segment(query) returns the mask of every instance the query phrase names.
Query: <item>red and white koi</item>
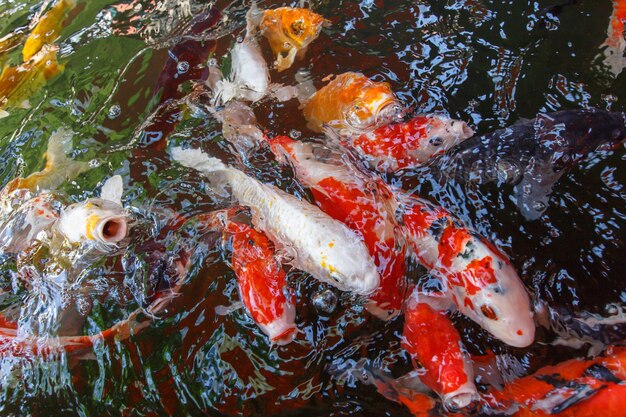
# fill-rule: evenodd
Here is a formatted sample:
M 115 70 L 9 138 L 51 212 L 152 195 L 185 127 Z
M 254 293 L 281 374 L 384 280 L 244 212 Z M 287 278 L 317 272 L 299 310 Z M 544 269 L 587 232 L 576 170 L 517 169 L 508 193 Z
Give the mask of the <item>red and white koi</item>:
M 278 246 L 293 256 L 293 266 L 312 275 L 319 280 L 330 284 L 342 290 L 354 292 L 358 294 L 369 294 L 379 286 L 379 277 L 374 263 L 361 237 L 342 223 L 332 218 L 310 203 L 301 200 L 273 186 L 264 184 L 236 169 L 228 167 L 216 158 L 212 158 L 201 151 L 177 147 L 172 149 L 172 158 L 184 166 L 195 169 L 224 186 L 228 186 L 233 197 L 239 204 L 250 207 L 253 213 L 253 223 L 255 228 L 265 233 Z
M 377 267 L 380 278 L 380 284 L 376 292 L 371 295 L 367 307 L 370 312 L 385 320 L 394 316 L 402 309 L 406 287 L 404 280 L 405 264 L 405 248 L 402 240 L 397 233 L 393 207 L 389 204 L 390 196 L 386 187 L 379 188 L 377 183 L 340 159 L 340 155 L 318 144 L 306 143 L 281 136 L 269 140 L 272 149 L 278 160 L 289 162 L 296 172 L 296 177 L 306 186 L 310 188 L 317 204 L 325 213 L 342 222 L 361 235 Z
M 604 55 L 603 59 L 604 63 L 616 78 L 626 66 L 626 58 L 624 55 L 626 48 L 626 42 L 624 29 L 626 24 L 626 0 L 613 0 L 613 9 L 609 25 L 607 31 L 607 37 L 601 47 L 605 47 L 602 53 Z
M 400 197 L 403 228 L 405 236 L 417 259 L 442 281 L 456 308 L 497 338 L 512 346 L 523 347 L 530 345 L 534 341 L 535 327 L 528 294 L 519 276 L 506 257 L 496 248 L 476 233 L 466 227 L 445 210 L 417 197 L 407 195 Z
M 370 132 L 349 139 L 351 145 L 370 165 L 374 169 L 380 171 L 393 172 L 403 168 L 414 166 L 424 163 L 432 157 L 443 153 L 473 135 L 473 130 L 464 122 L 437 115 L 419 115 L 406 122 L 394 123 L 382 126 Z

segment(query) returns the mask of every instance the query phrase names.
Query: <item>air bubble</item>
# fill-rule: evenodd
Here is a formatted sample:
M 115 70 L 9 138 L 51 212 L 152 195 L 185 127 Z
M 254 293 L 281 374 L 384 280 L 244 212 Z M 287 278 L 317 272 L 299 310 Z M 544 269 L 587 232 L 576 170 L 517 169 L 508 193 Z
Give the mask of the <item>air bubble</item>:
M 330 314 L 335 310 L 337 303 L 337 297 L 333 291 L 329 289 L 327 289 L 317 293 L 313 296 L 312 302 L 316 309 L 319 313 Z
M 302 134 L 301 131 L 295 129 L 291 129 L 289 133 L 289 137 L 295 140 L 299 139 L 300 138 Z
M 190 66 L 188 62 L 186 61 L 179 61 L 177 65 L 177 71 L 179 74 L 183 74 L 187 72 L 189 70 Z
M 118 117 L 121 113 L 121 108 L 119 105 L 115 104 L 110 107 L 108 114 L 109 119 L 114 119 Z

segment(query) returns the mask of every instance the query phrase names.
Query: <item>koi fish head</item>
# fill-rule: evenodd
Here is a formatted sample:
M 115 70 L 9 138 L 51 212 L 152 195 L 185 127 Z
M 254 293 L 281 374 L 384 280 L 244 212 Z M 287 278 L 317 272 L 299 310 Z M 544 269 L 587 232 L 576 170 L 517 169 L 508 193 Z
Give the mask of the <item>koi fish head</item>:
M 428 116 L 415 118 L 408 122 L 409 128 L 416 127 L 420 127 L 414 125 L 420 125 L 425 128 L 423 135 L 419 135 L 419 142 L 417 160 L 422 163 L 427 161 L 431 157 L 445 152 L 460 143 L 474 135 L 473 131 L 465 122 L 438 115 L 430 115 Z
M 535 334 L 535 324 L 528 294 L 516 271 L 504 256 L 481 241 L 474 239 L 473 244 L 474 260 L 468 263 L 465 269 L 462 273 L 465 284 L 458 305 L 461 312 L 469 317 L 498 339 L 512 346 L 519 347 L 525 347 L 533 343 Z
M 269 41 L 271 48 L 277 59 L 277 69 L 280 71 L 289 68 L 293 62 L 295 54 L 305 49 L 313 41 L 319 36 L 322 27 L 330 22 L 310 9 L 300 8 L 281 7 L 276 9 L 264 11 L 259 26 L 259 30 Z M 287 55 L 286 59 L 283 54 Z
M 121 241 L 127 237 L 129 226 L 130 217 L 121 204 L 121 177 L 115 176 L 108 180 L 103 187 L 101 198 L 91 198 L 83 202 L 70 205 L 63 210 L 59 219 L 59 232 L 71 243 L 92 242 L 105 251 L 118 246 Z
M 351 129 L 359 132 L 371 130 L 389 123 L 396 119 L 403 110 L 391 89 L 390 85 L 385 82 L 374 82 L 359 74 L 363 79 L 353 83 L 348 84 L 346 88 L 353 89 L 354 93 L 354 100 L 347 105 L 343 111 L 344 120 Z

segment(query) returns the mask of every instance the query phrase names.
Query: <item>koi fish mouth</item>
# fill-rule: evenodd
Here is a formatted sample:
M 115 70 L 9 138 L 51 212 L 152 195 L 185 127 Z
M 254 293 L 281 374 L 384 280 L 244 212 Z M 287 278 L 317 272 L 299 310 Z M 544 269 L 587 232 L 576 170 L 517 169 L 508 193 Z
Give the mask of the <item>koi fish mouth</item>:
M 116 216 L 112 216 L 101 220 L 96 227 L 96 238 L 107 244 L 116 244 L 125 238 L 126 238 L 128 231 L 128 220 L 126 216 L 120 215 Z
M 355 104 L 346 114 L 345 119 L 348 125 L 354 130 L 360 133 L 366 133 L 379 127 L 395 121 L 401 121 L 403 114 L 403 109 L 397 101 L 393 99 L 386 100 L 373 111 L 368 109 L 369 106 L 359 103 Z
M 374 123 L 376 127 L 394 122 L 398 122 L 401 121 L 404 115 L 404 110 L 402 106 L 395 100 L 389 100 L 383 104 L 376 113 Z

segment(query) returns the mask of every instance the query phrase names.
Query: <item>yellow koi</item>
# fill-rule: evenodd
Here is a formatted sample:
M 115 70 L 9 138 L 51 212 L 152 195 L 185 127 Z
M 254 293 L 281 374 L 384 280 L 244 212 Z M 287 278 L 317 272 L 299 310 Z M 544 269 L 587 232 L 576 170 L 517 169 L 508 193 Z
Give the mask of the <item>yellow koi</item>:
M 63 27 L 62 23 L 68 12 L 76 6 L 75 0 L 59 0 L 52 8 L 41 17 L 25 41 L 22 53 L 24 62 L 28 61 L 42 49 L 44 45 L 51 44 L 58 38 Z

